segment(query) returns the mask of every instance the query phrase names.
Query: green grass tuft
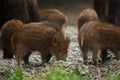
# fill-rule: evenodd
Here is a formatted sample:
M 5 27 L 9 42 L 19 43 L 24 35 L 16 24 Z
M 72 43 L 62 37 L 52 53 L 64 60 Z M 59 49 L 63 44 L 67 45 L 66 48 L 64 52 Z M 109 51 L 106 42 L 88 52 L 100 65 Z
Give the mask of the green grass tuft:
M 55 66 L 51 71 L 47 73 L 44 80 L 83 80 L 83 77 L 80 75 L 75 74 L 73 70 L 72 70 L 70 67 L 68 71 L 67 71 L 63 68 L 60 66 Z
M 16 68 L 18 69 L 13 70 L 15 71 L 10 71 L 9 77 L 8 80 L 40 80 L 34 77 L 29 77 L 25 76 L 25 75 L 22 70 L 23 69 Z

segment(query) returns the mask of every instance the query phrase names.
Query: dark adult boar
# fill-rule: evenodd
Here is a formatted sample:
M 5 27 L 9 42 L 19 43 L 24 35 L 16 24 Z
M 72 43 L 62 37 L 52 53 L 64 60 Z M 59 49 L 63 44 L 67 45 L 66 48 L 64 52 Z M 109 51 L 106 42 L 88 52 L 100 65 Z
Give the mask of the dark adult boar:
M 106 20 L 106 19 L 108 12 L 108 3 L 107 5 L 108 1 L 111 1 L 109 0 L 93 0 L 93 5 L 96 12 L 97 13 L 100 20 L 101 21 L 105 22 Z
M 120 25 L 120 0 L 108 0 L 108 11 L 107 18 L 107 22 L 117 26 L 119 27 Z M 111 5 L 112 5 L 112 6 L 111 7 Z M 107 11 L 107 10 L 106 9 L 106 11 Z
M 87 60 L 87 55 L 88 51 L 92 51 L 93 53 L 93 60 L 95 65 L 98 65 L 98 52 L 101 51 L 101 56 L 103 63 L 106 61 L 107 57 L 107 49 L 111 50 L 116 56 L 117 59 L 119 59 L 119 57 L 118 53 L 120 50 L 120 28 L 114 26 L 106 23 L 104 23 L 97 21 L 91 21 L 83 25 L 79 31 L 79 36 L 78 36 L 80 48 L 81 48 L 83 54 L 82 54 L 85 64 Z
M 47 26 L 41 22 L 39 23 L 32 23 L 24 25 L 23 27 L 19 29 L 17 33 L 13 36 L 12 41 L 13 47 L 15 51 L 16 58 L 18 62 L 18 64 L 21 64 L 21 60 L 25 60 L 24 61 L 27 65 L 29 62 L 29 60 L 28 59 L 31 54 L 32 51 L 36 51 L 40 52 L 41 56 L 43 62 L 42 63 L 48 62 L 50 59 L 52 55 L 56 56 L 56 58 L 61 59 L 65 59 L 67 56 L 67 50 L 69 45 L 69 41 L 70 42 L 68 38 L 65 39 L 64 36 L 59 34 L 59 32 L 58 32 L 53 28 L 49 26 Z
M 120 26 L 120 14 L 119 16 L 120 12 L 120 0 L 93 0 L 94 8 L 97 13 L 100 20 L 104 22 L 107 22 L 113 24 L 117 26 Z
M 57 24 L 61 27 L 62 30 L 62 27 L 66 26 L 67 20 L 67 16 L 60 11 L 56 9 L 42 9 L 44 10 L 40 10 L 39 14 L 41 19 L 41 21 L 46 21 L 47 20 Z
M 40 21 L 39 15 L 38 10 L 39 12 L 39 7 L 37 3 L 37 0 L 0 0 L 0 26 L 3 26 L 4 23 L 11 19 L 18 19 L 24 22 L 24 23 L 35 22 Z
M 19 28 L 23 26 L 23 23 L 19 20 L 10 20 L 8 21 L 3 25 L 2 30 L 2 36 L 1 37 L 3 38 L 1 38 L 3 50 L 3 58 L 13 58 L 13 54 L 14 54 L 11 43 L 11 39 L 13 35 L 14 33 L 15 35 L 15 33 Z
M 83 25 L 87 22 L 90 21 L 98 21 L 98 17 L 96 12 L 92 9 L 86 9 L 84 10 L 79 14 L 78 19 L 78 31 L 82 26 Z

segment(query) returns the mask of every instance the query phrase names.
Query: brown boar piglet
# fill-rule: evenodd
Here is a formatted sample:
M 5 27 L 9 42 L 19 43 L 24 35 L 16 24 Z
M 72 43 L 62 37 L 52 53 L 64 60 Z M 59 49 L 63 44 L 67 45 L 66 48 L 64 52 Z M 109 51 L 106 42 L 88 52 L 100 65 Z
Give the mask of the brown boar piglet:
M 13 58 L 13 54 L 14 54 L 11 43 L 11 39 L 14 33 L 15 34 L 18 28 L 19 29 L 22 25 L 23 27 L 23 23 L 19 20 L 16 20 L 12 19 L 14 20 L 10 20 L 5 23 L 2 27 L 2 34 L 1 32 L 2 36 L 1 34 L 1 39 L 3 51 L 3 58 L 8 58 L 6 59 Z
M 63 30 L 60 28 L 62 27 L 57 24 L 50 21 L 41 21 L 43 25 L 44 24 L 45 25 L 53 28 L 58 32 L 64 35 Z M 39 24 L 39 23 L 38 22 L 38 24 Z
M 87 56 L 88 51 L 92 51 L 93 53 L 93 60 L 95 65 L 98 65 L 98 52 L 101 51 L 100 55 L 102 59 L 102 63 L 104 63 L 107 59 L 107 49 L 111 50 L 116 56 L 117 59 L 119 59 L 119 55 L 118 53 L 120 50 L 120 28 L 114 26 L 110 24 L 104 23 L 97 21 L 91 21 L 83 25 L 79 31 L 79 35 L 78 37 L 79 43 L 82 53 L 83 58 L 85 63 L 86 63 L 88 57 Z
M 42 64 L 48 62 L 53 54 L 54 56 L 55 54 L 56 58 L 61 59 L 66 59 L 68 50 L 68 48 L 70 40 L 68 38 L 64 38 L 64 36 L 59 34 L 59 32 L 57 32 L 54 28 L 47 26 L 41 22 L 38 23 L 30 23 L 25 25 L 21 28 L 18 31 L 13 37 L 12 40 L 13 47 L 15 51 L 16 58 L 18 62 L 18 66 L 19 65 L 21 64 L 21 60 L 24 60 L 25 64 L 29 64 L 29 56 L 30 56 L 32 51 L 36 51 L 40 52 L 42 60 Z
M 40 10 L 39 13 L 41 21 L 47 21 L 45 20 L 50 21 L 57 24 L 61 27 L 61 30 L 65 25 L 66 27 L 67 20 L 67 16 L 57 9 L 42 9 L 44 10 Z
M 98 18 L 97 14 L 94 9 L 86 9 L 84 10 L 79 14 L 78 19 L 78 23 L 77 21 L 78 27 L 78 31 L 86 22 L 91 21 L 98 21 L 99 18 Z

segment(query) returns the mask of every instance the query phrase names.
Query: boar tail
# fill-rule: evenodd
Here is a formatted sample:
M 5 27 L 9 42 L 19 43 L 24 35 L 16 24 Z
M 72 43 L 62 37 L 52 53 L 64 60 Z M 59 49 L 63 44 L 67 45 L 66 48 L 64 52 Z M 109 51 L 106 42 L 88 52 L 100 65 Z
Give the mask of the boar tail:
M 81 38 L 81 47 L 83 47 L 84 39 L 83 35 Z

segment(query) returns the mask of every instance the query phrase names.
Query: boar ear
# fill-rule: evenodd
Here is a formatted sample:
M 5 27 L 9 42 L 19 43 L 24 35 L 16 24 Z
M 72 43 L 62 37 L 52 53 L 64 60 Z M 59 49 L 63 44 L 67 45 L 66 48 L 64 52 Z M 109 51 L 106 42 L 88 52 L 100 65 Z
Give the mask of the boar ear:
M 53 39 L 53 44 L 56 46 L 57 45 L 59 41 L 59 38 L 56 34 Z

